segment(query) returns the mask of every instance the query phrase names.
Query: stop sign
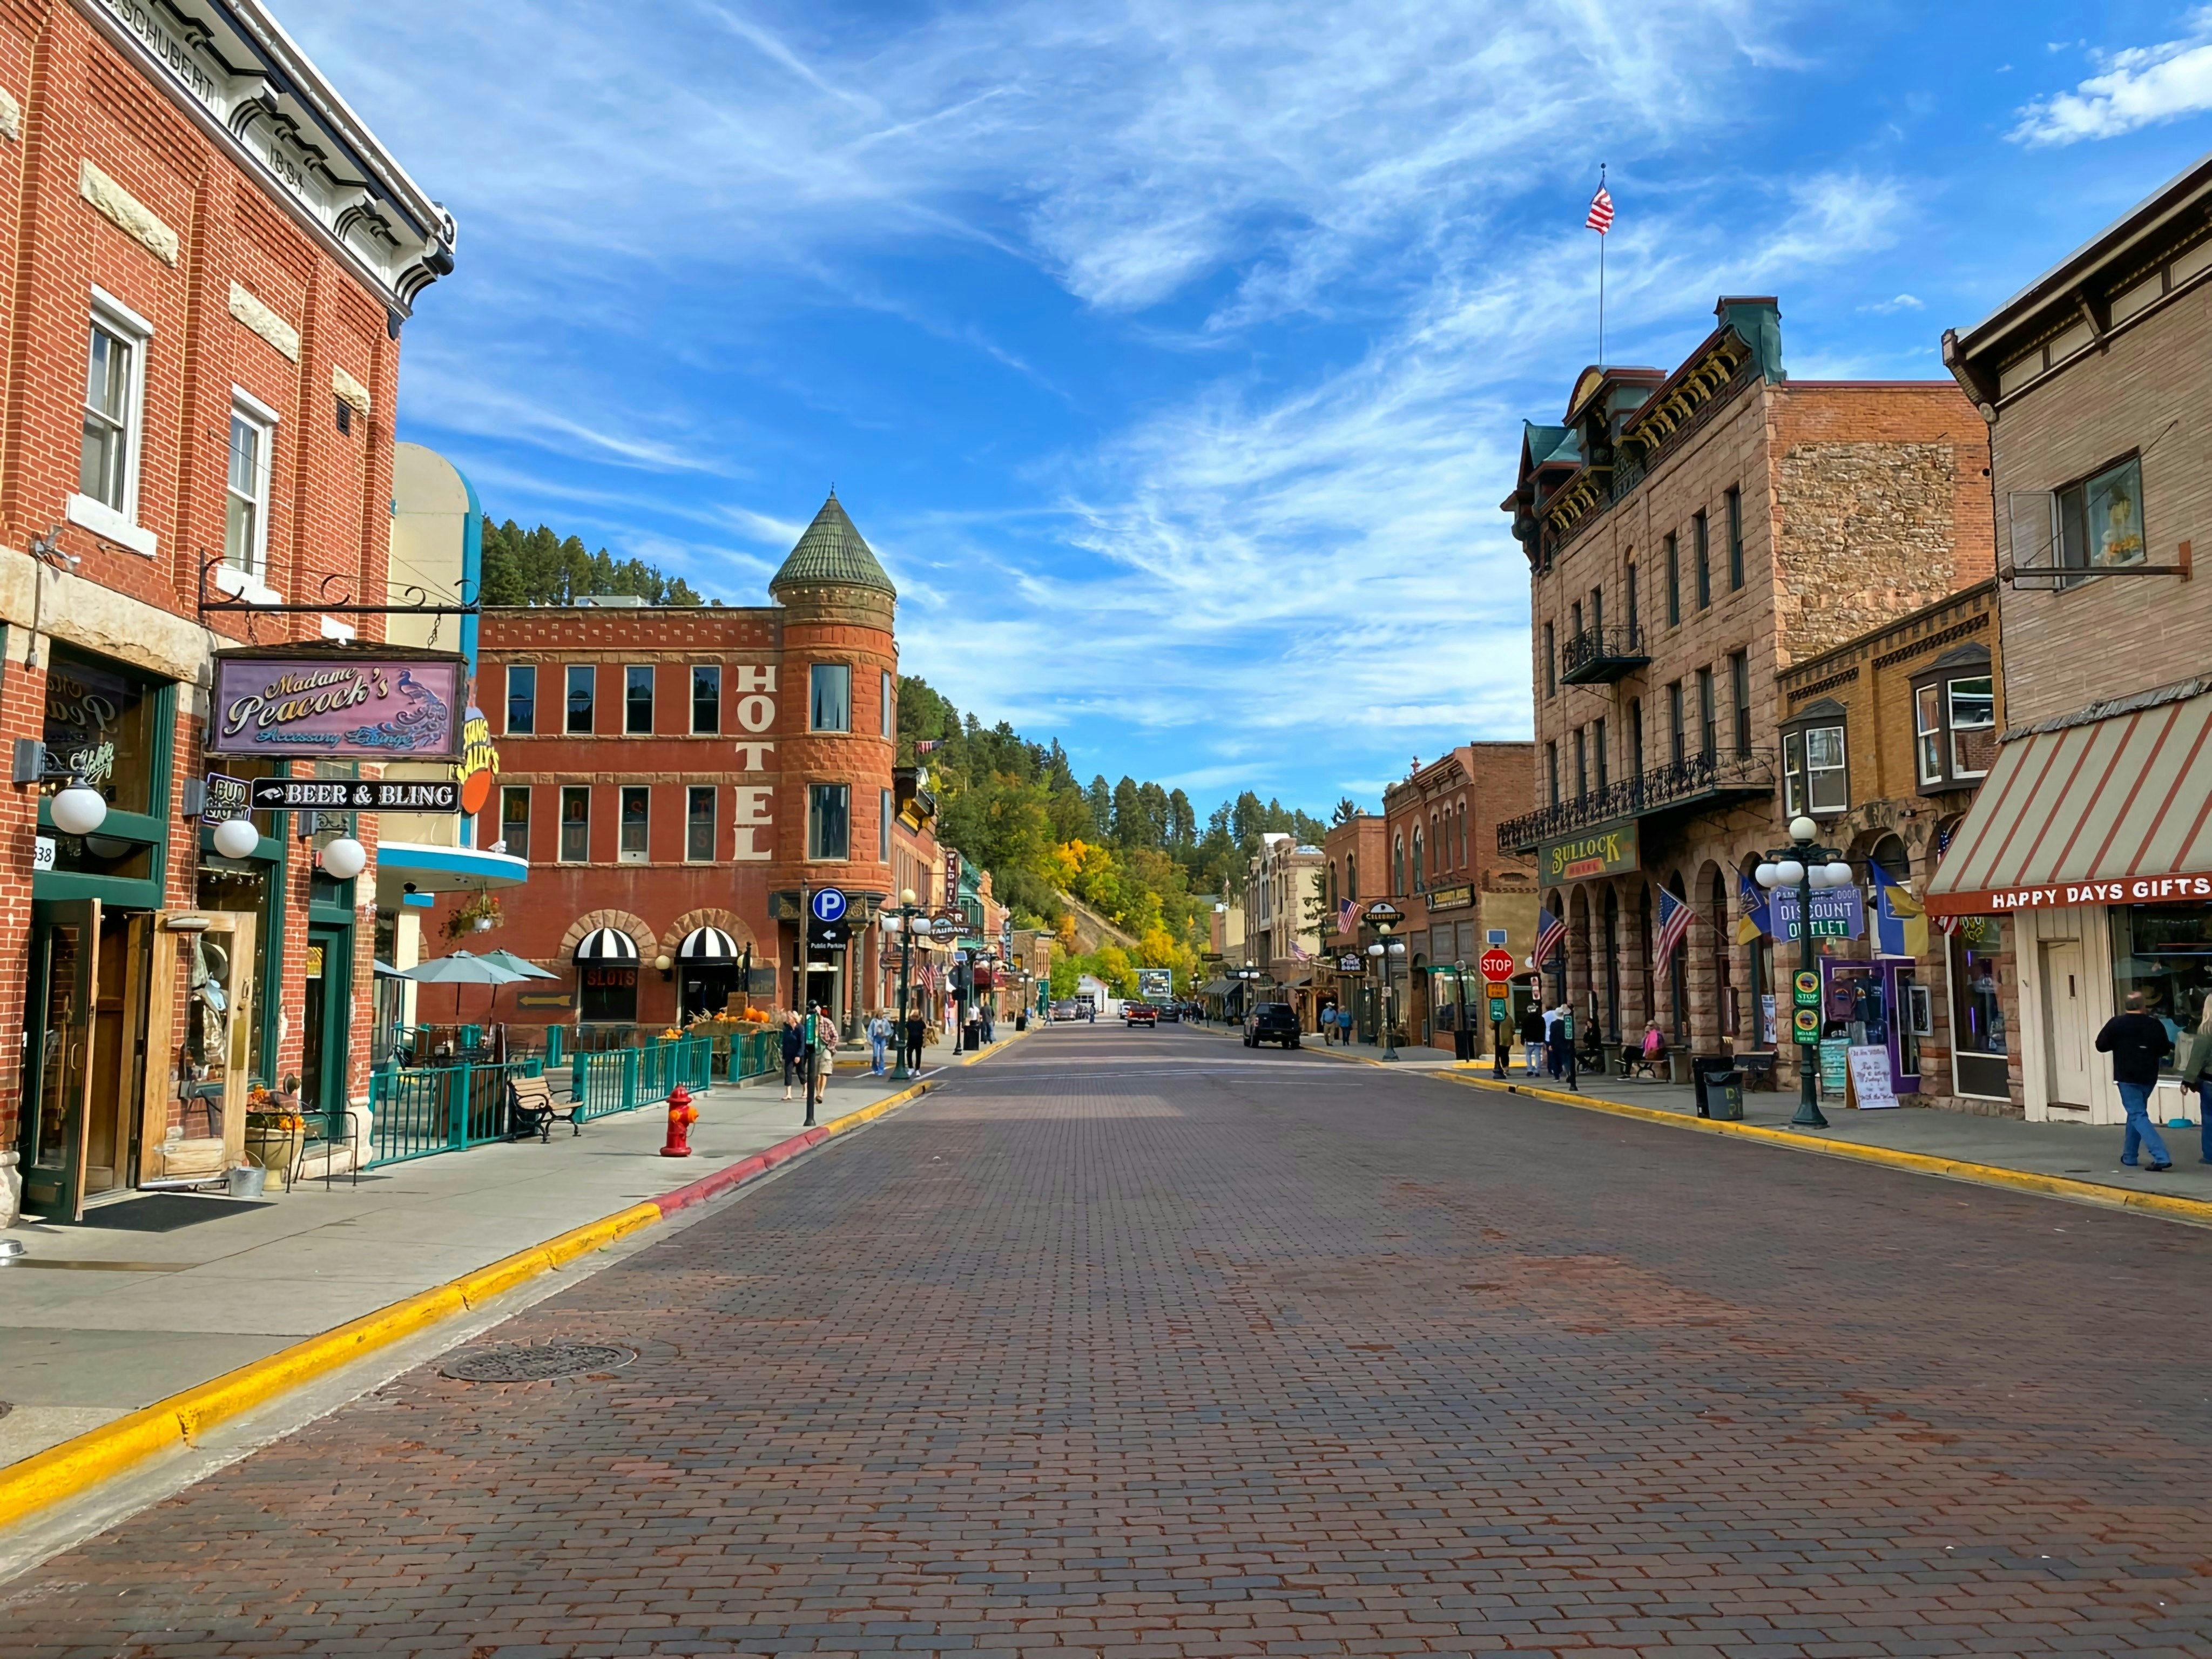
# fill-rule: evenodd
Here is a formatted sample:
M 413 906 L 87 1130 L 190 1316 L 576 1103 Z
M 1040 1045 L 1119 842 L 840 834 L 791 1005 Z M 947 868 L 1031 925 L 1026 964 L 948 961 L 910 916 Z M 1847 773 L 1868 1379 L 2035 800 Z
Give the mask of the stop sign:
M 1499 982 L 1509 981 L 1514 971 L 1516 963 L 1510 953 L 1502 949 L 1492 948 L 1484 952 L 1479 963 L 1486 981 Z

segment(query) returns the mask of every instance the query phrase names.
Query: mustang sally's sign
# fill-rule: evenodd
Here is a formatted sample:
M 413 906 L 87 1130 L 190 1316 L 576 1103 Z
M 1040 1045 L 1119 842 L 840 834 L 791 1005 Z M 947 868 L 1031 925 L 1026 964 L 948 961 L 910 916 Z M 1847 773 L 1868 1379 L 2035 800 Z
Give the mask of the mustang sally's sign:
M 461 665 L 456 660 L 332 657 L 219 658 L 208 752 L 331 759 L 455 759 L 460 755 Z

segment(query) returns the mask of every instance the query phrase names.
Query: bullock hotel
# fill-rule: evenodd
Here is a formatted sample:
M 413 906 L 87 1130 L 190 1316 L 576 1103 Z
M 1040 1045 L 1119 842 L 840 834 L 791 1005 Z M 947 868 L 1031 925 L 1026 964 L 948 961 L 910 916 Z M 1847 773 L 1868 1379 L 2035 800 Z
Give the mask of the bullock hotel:
M 508 908 L 501 945 L 563 975 L 563 984 L 537 988 L 522 1016 L 609 1025 L 669 1023 L 721 1007 L 734 991 L 785 1003 L 804 997 L 853 1015 L 880 981 L 880 930 L 863 925 L 890 901 L 898 786 L 894 777 L 896 672 L 893 586 L 833 493 L 769 583 L 769 608 L 653 608 L 608 599 L 577 607 L 487 610 L 481 619 L 479 692 L 492 719 L 501 764 L 498 832 L 506 854 L 529 861 L 528 903 Z M 849 896 L 850 945 L 835 937 L 801 954 L 801 893 L 828 885 Z

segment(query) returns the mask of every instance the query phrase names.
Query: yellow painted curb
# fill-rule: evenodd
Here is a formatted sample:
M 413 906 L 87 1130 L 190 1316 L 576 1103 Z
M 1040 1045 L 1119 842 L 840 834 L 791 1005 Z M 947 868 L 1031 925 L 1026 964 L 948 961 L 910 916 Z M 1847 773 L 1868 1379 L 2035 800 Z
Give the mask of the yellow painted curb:
M 2089 1182 L 1881 1146 L 1833 1140 L 1761 1126 L 1693 1117 L 1680 1113 L 1451 1073 L 1437 1073 L 1447 1080 L 1493 1092 L 1515 1094 L 1680 1129 L 1742 1138 L 1773 1146 L 1987 1186 L 2130 1210 L 2201 1226 L 2212 1226 L 2212 1202 L 2161 1194 L 2138 1192 Z
M 574 1229 L 310 1338 L 76 1437 L 0 1470 L 0 1528 L 82 1492 L 149 1457 L 196 1441 L 210 1430 L 282 1394 L 456 1315 L 481 1307 L 501 1293 L 665 1218 L 657 1203 L 647 1200 Z M 926 1081 L 825 1125 L 832 1136 L 877 1117 L 938 1085 Z

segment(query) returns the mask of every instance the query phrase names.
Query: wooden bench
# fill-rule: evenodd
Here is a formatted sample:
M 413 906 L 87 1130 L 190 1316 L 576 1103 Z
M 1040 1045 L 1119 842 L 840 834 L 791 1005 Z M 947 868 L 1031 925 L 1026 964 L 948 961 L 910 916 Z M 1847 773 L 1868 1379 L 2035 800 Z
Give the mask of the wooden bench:
M 1632 1079 L 1641 1075 L 1647 1082 L 1671 1082 L 1669 1049 L 1663 1046 L 1654 1054 L 1646 1056 L 1640 1042 L 1626 1048 L 1627 1060 L 1621 1073 L 1625 1079 Z
M 1734 1063 L 1742 1075 L 1746 1090 L 1771 1092 L 1778 1089 L 1779 1068 L 1778 1052 L 1744 1052 L 1736 1055 Z
M 571 1098 L 565 1109 L 556 1103 L 549 1079 L 543 1077 L 511 1079 L 508 1085 L 510 1126 L 507 1139 L 517 1141 L 536 1133 L 542 1143 L 550 1143 L 550 1125 L 557 1119 L 564 1119 L 571 1125 L 572 1135 L 580 1135 L 580 1097 Z

